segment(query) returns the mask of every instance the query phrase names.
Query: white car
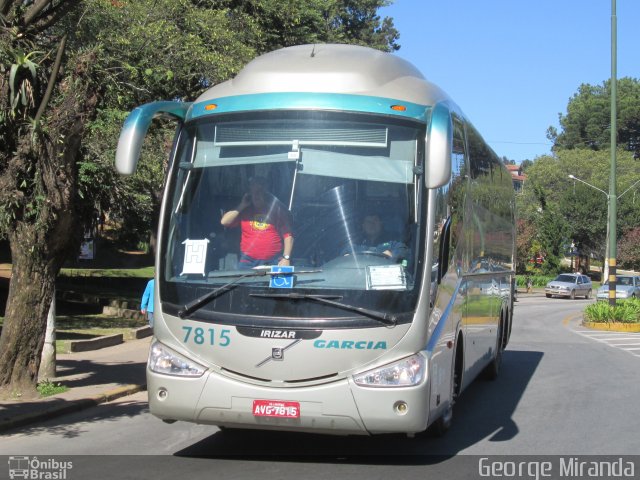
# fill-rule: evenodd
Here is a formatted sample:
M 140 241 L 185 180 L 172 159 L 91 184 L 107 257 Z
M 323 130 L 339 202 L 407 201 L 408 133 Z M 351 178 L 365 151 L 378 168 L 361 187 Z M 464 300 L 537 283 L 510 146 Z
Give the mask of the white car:
M 583 296 L 587 299 L 591 297 L 592 291 L 592 281 L 585 275 L 574 273 L 570 274 L 560 274 L 552 281 L 547 284 L 545 288 L 545 293 L 548 298 L 555 296 L 567 297 L 573 299 L 577 296 Z
M 640 298 L 640 276 L 628 275 L 620 275 L 616 277 L 616 299 Z M 596 296 L 597 300 L 609 300 L 609 286 L 608 281 L 606 281 L 598 290 Z

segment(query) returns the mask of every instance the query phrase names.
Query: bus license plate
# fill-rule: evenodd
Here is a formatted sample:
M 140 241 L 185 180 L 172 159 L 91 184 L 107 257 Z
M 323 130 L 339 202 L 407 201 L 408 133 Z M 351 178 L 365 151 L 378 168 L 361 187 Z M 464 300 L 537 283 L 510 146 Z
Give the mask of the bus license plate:
M 253 415 L 259 417 L 295 418 L 299 418 L 300 414 L 300 406 L 298 402 L 284 401 L 260 400 L 253 400 Z

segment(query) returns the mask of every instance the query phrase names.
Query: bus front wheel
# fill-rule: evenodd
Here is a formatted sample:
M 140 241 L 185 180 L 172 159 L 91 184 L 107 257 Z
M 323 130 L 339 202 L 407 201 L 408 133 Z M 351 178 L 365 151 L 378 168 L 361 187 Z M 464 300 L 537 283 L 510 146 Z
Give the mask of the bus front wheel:
M 453 355 L 454 363 L 451 375 L 450 390 L 449 403 L 445 411 L 433 424 L 431 430 L 435 436 L 440 437 L 444 436 L 451 427 L 453 419 L 453 407 L 459 391 L 459 384 L 461 380 L 462 357 L 458 354 L 462 352 L 458 346 L 461 341 L 461 336 L 456 343 Z

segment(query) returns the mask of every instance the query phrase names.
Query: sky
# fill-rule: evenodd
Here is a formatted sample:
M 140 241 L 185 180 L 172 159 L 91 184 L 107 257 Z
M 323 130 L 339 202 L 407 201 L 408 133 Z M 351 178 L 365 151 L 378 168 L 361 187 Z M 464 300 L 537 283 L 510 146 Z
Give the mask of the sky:
M 415 65 L 427 79 L 436 84 L 448 93 L 498 155 L 519 162 L 550 153 L 551 144 L 546 137 L 548 127 L 553 126 L 559 130 L 559 113 L 566 114 L 568 102 L 577 92 L 581 84 L 601 85 L 611 77 L 612 0 L 395 0 L 391 6 L 380 9 L 380 17 L 390 16 L 400 34 L 398 43 L 402 46 L 395 54 Z M 640 78 L 640 34 L 637 29 L 640 19 L 640 0 L 616 0 L 617 34 L 617 78 L 627 77 Z

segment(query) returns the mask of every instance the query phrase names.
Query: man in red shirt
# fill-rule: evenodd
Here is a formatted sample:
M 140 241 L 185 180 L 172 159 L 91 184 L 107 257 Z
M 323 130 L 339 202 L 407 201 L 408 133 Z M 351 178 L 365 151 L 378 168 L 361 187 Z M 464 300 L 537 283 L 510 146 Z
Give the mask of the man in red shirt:
M 266 190 L 266 179 L 259 177 L 255 177 L 250 180 L 250 192 L 244 195 L 239 205 L 234 209 L 227 212 L 222 216 L 221 225 L 230 228 L 240 226 L 241 232 L 239 268 L 246 269 L 261 265 L 273 265 L 286 266 L 290 265 L 290 257 L 293 246 L 293 238 L 289 211 L 278 199 Z

